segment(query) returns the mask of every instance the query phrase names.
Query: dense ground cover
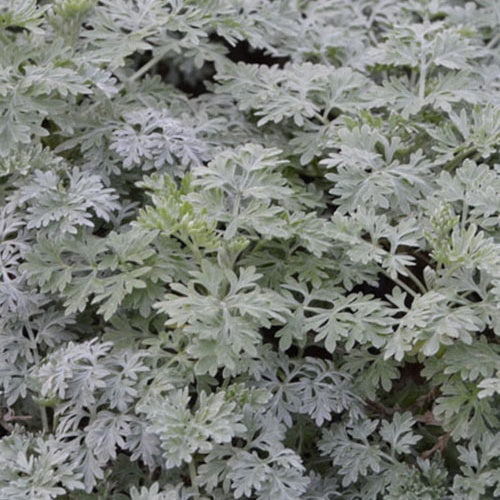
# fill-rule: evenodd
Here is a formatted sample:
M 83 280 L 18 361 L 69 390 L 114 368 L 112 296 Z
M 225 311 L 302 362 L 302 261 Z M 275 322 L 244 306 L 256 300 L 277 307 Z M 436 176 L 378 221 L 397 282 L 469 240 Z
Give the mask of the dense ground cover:
M 500 231 L 500 4 L 495 0 L 310 0 L 0 0 L 0 499 L 310 499 L 468 500 L 500 498 L 499 394 L 500 390 Z

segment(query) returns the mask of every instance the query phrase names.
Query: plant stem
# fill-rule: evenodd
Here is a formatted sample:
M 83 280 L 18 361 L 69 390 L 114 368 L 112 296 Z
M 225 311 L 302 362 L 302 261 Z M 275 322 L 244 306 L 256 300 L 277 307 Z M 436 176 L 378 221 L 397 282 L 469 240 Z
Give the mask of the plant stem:
M 42 429 L 44 434 L 48 433 L 49 431 L 49 427 L 47 414 L 46 409 L 44 406 L 40 406 L 40 410 L 42 425 Z
M 195 462 L 193 456 L 188 464 L 190 477 L 191 485 L 193 488 L 195 495 L 198 496 L 199 492 L 198 487 L 196 483 L 196 477 L 197 475 Z
M 297 451 L 299 455 L 301 455 L 303 446 L 304 436 L 303 430 L 301 427 L 299 430 L 299 438 L 297 447 Z
M 422 102 L 425 98 L 425 85 L 427 74 L 427 65 L 425 60 L 425 56 L 422 56 L 421 59 L 420 71 L 419 86 L 419 98 Z
M 456 166 L 468 156 L 476 150 L 475 146 L 471 146 L 455 157 L 443 167 L 444 170 L 449 171 L 453 170 Z
M 129 82 L 133 82 L 139 78 L 145 73 L 159 62 L 167 53 L 169 49 L 163 48 L 153 57 L 145 64 L 130 77 L 128 78 Z
M 500 42 L 500 33 L 499 33 L 489 41 L 489 42 L 486 46 L 487 49 L 491 49 L 492 48 L 496 45 L 499 40 Z
M 464 197 L 462 206 L 461 223 L 461 228 L 463 232 L 465 229 L 466 222 L 468 217 L 468 210 L 469 206 Z
M 31 327 L 29 316 L 26 316 L 26 328 L 30 341 L 33 345 L 33 357 L 37 366 L 40 364 L 40 357 L 38 352 L 38 348 L 35 336 L 33 331 Z M 42 430 L 44 434 L 49 432 L 49 428 L 47 414 L 45 406 L 40 406 L 40 410 L 42 425 Z
M 403 289 L 408 293 L 414 298 L 415 298 L 419 295 L 417 293 L 397 277 L 394 278 L 390 276 L 389 272 L 388 274 L 383 268 L 379 271 L 386 276 L 395 283 Z
M 418 288 L 423 294 L 427 293 L 427 290 L 422 282 L 408 269 L 406 269 L 408 276 L 412 281 Z
M 57 411 L 54 411 L 53 420 L 52 430 L 55 435 L 57 428 L 59 422 L 59 418 L 56 412 Z

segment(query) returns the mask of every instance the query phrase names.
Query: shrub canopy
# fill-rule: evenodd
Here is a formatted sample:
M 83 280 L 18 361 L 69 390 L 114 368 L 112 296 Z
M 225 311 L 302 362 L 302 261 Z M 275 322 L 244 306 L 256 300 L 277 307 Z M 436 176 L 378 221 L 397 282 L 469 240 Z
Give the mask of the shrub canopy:
M 425 0 L 0 0 L 0 423 L 0 499 L 301 499 L 476 500 L 500 497 L 499 395 L 500 391 L 500 161 L 500 10 L 498 0 Z

